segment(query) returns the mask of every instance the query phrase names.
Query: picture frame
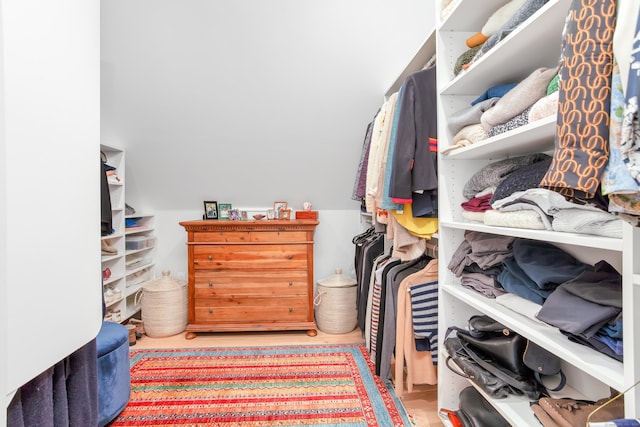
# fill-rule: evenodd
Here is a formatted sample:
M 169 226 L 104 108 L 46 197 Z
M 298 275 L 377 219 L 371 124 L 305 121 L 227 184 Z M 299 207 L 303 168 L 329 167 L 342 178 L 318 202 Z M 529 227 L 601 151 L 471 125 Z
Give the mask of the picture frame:
M 281 211 L 281 219 L 288 220 L 292 219 L 291 218 L 291 209 L 284 209 L 282 210 Z
M 240 219 L 245 221 L 248 220 L 248 212 L 245 210 L 241 210 L 240 213 Z
M 204 219 L 207 220 L 217 220 L 219 217 L 218 213 L 219 215 L 218 205 L 216 201 L 204 201 Z
M 230 220 L 236 221 L 241 219 L 240 215 L 240 211 L 237 209 L 231 209 L 230 212 Z
M 229 220 L 231 217 L 232 204 L 224 203 L 219 203 L 218 206 L 218 213 L 219 219 L 224 220 Z
M 267 212 L 267 219 L 270 220 L 276 219 L 275 218 L 275 210 L 273 209 L 268 209 Z
M 287 209 L 289 204 L 285 201 L 277 201 L 274 204 L 275 219 L 280 219 L 281 217 L 281 213 L 282 211 Z

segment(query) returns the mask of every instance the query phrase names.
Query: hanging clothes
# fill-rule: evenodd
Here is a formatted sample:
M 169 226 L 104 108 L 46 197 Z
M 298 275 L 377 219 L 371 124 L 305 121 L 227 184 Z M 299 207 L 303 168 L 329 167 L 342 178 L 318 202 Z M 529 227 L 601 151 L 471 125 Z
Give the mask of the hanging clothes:
M 398 292 L 400 285 L 405 278 L 423 269 L 432 260 L 429 257 L 423 256 L 415 260 L 403 263 L 388 273 L 386 283 L 386 288 L 384 291 L 385 304 L 384 302 L 384 316 L 379 329 L 379 336 L 378 345 L 381 347 L 377 354 L 379 355 L 379 374 L 382 379 L 391 379 L 391 364 L 396 344 L 396 331 L 398 296 Z
M 368 293 L 364 296 L 366 301 L 364 330 L 365 346 L 370 353 L 371 349 L 371 341 L 372 343 L 371 334 L 372 315 L 373 299 L 373 291 L 376 285 L 376 280 L 378 280 L 378 289 L 380 280 L 377 273 L 388 261 L 392 259 L 391 255 L 384 253 L 374 260 L 372 269 L 375 273 L 371 275 L 371 279 Z
M 389 258 L 376 272 L 374 287 L 370 290 L 371 294 L 370 323 L 370 341 L 369 345 L 370 349 L 370 358 L 376 367 L 376 375 L 380 375 L 379 366 L 380 359 L 378 353 L 380 349 L 378 342 L 381 337 L 380 331 L 384 328 L 384 309 L 386 282 L 387 275 L 391 269 L 402 262 L 396 258 Z
M 379 207 L 377 200 L 381 196 L 383 189 L 384 168 L 386 164 L 387 151 L 393 118 L 396 106 L 397 93 L 395 93 L 384 103 L 374 122 L 367 172 L 366 183 L 366 195 L 365 199 L 367 211 L 374 215 Z
M 101 158 L 100 163 L 100 174 L 101 216 L 101 236 L 106 236 L 112 234 L 113 230 L 112 221 L 112 209 L 110 197 L 110 193 L 106 171 L 106 164 Z
M 359 163 L 357 170 L 352 196 L 352 200 L 362 201 L 365 197 L 366 191 L 366 172 L 368 167 L 368 163 L 371 139 L 373 128 L 373 120 L 367 126 Z
M 405 81 L 397 133 L 389 190 L 389 194 L 394 202 L 403 204 L 412 203 L 413 192 L 433 191 L 437 189 L 438 184 L 437 175 L 437 111 L 436 66 L 411 74 Z
M 569 10 L 563 36 L 563 42 L 560 66 L 558 111 L 554 154 L 552 163 L 540 186 L 560 193 L 568 197 L 577 197 L 583 199 L 593 199 L 597 193 L 602 173 L 609 157 L 608 137 L 609 133 L 609 117 L 611 93 L 611 79 L 613 64 L 613 53 L 612 42 L 615 25 L 616 9 L 616 2 L 609 0 L 573 0 Z
M 384 236 L 374 231 L 372 227 L 366 231 L 352 239 L 355 246 L 355 264 L 357 287 L 356 302 L 358 323 L 357 324 L 361 331 L 364 331 L 365 325 L 366 307 L 372 272 L 373 260 L 384 252 Z
M 408 276 L 401 282 L 398 292 L 395 351 L 395 387 L 396 395 L 401 397 L 404 391 L 404 370 L 406 367 L 406 383 L 408 392 L 413 392 L 413 384 L 437 384 L 437 349 L 438 281 L 438 259 L 432 259 L 422 270 Z M 416 343 L 427 338 L 429 345 L 428 351 L 419 351 Z

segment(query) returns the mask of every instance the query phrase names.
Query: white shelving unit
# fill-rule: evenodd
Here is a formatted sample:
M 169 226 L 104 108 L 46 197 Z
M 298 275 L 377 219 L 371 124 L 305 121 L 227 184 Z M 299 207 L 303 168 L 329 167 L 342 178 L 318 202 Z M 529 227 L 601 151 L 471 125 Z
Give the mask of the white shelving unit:
M 129 317 L 140 310 L 140 306 L 139 301 L 136 301 L 136 294 L 146 282 L 155 278 L 155 248 L 156 238 L 154 234 L 155 223 L 153 214 L 140 213 L 136 213 L 126 216 L 126 220 L 135 220 L 136 227 L 125 227 L 125 287 L 124 294 L 127 317 Z
M 125 280 L 125 268 L 124 263 L 125 241 L 124 227 L 125 221 L 125 196 L 124 192 L 125 164 L 124 151 L 117 147 L 100 145 L 101 152 L 106 155 L 107 165 L 115 167 L 115 172 L 119 180 L 108 177 L 108 182 L 112 212 L 112 223 L 113 233 L 101 237 L 108 245 L 116 249 L 118 253 L 111 255 L 102 255 L 101 262 L 101 268 L 103 276 L 103 290 L 105 298 L 107 313 L 119 313 L 119 321 L 123 321 L 126 307 L 124 298 Z M 110 271 L 110 276 L 105 278 L 105 271 Z
M 108 179 L 112 210 L 113 231 L 110 235 L 100 237 L 110 246 L 117 249 L 117 253 L 112 255 L 101 255 L 101 268 L 103 273 L 108 268 L 111 275 L 103 280 L 103 290 L 108 313 L 119 313 L 119 317 L 112 320 L 123 322 L 140 310 L 140 306 L 135 304 L 135 293 L 145 281 L 155 278 L 154 253 L 155 237 L 153 237 L 154 225 L 154 217 L 150 214 L 139 214 L 125 215 L 125 152 L 122 148 L 102 144 L 100 148 L 107 158 L 107 164 L 116 168 L 117 180 L 112 178 Z M 131 244 L 126 241 L 138 238 L 148 239 L 153 243 L 136 250 L 127 250 Z M 126 228 L 126 219 L 141 218 L 136 222 L 140 227 Z
M 626 223 L 622 240 L 581 234 L 487 226 L 481 223 L 466 221 L 462 216 L 463 188 L 472 175 L 488 164 L 505 158 L 540 152 L 552 153 L 555 134 L 555 117 L 540 121 L 439 156 L 439 254 L 441 258 L 439 277 L 439 337 L 441 350 L 446 329 L 452 325 L 465 327 L 470 316 L 485 313 L 562 358 L 569 386 L 590 400 L 609 396 L 609 387 L 623 392 L 640 378 L 639 345 L 634 333 L 640 310 L 633 310 L 640 301 L 640 261 L 636 260 L 640 251 L 640 232 Z M 466 230 L 532 239 L 552 243 L 584 262 L 593 264 L 603 259 L 623 274 L 624 364 L 582 345 L 571 342 L 558 329 L 527 317 L 461 286 L 458 278 L 446 267 L 463 239 Z M 453 135 L 448 131 L 447 120 L 452 114 L 465 108 L 488 88 L 501 84 L 521 81 L 537 68 L 557 66 L 561 48 L 562 30 L 571 0 L 551 0 L 469 68 L 456 76 L 452 74 L 456 61 L 468 48 L 464 42 L 479 30 L 494 11 L 509 1 L 505 0 L 453 0 L 458 4 L 443 21 L 436 24 L 438 108 L 438 142 L 440 150 L 450 146 Z M 541 426 L 529 408 L 529 402 L 520 398 L 489 400 L 513 426 Z M 446 408 L 457 408 L 459 391 L 471 383 L 449 371 L 444 365 L 439 369 L 438 406 Z M 636 418 L 640 402 L 636 393 L 630 392 L 625 397 L 625 410 L 627 418 Z M 440 17 L 443 1 L 436 0 L 436 15 Z

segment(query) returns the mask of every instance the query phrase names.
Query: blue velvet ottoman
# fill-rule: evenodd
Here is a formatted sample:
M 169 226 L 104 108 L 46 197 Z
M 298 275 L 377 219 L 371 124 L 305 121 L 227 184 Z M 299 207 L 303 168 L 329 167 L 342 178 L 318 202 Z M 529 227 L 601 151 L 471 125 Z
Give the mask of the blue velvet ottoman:
M 104 321 L 96 339 L 97 349 L 98 401 L 98 417 L 99 427 L 103 427 L 113 420 L 126 406 L 130 397 L 130 367 L 128 333 L 126 327 L 118 323 Z

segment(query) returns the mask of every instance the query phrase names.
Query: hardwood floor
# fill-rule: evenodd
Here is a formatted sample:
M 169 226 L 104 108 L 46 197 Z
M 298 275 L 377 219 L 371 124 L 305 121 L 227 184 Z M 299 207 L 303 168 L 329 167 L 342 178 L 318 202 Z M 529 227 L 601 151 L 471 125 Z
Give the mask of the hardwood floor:
M 186 340 L 184 333 L 162 338 L 152 338 L 145 335 L 135 343 L 132 349 L 154 348 L 187 348 L 210 347 L 270 345 L 321 344 L 330 344 L 363 342 L 360 330 L 356 329 L 350 333 L 337 335 L 328 334 L 318 331 L 318 336 L 310 337 L 303 331 L 223 333 L 206 333 L 198 334 L 195 339 Z M 412 393 L 404 392 L 401 400 L 417 427 L 439 427 L 443 425 L 437 414 L 437 385 L 417 385 Z

